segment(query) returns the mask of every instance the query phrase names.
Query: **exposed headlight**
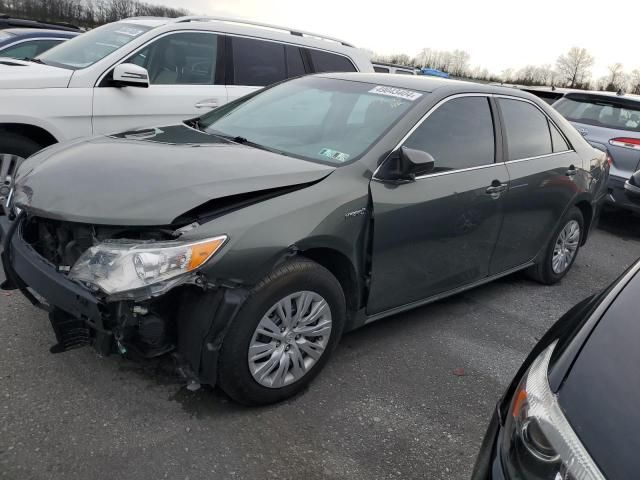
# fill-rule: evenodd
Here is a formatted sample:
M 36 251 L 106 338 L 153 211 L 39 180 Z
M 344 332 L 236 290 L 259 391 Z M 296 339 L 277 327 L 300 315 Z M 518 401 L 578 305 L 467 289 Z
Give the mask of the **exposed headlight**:
M 70 271 L 69 278 L 86 283 L 98 288 L 108 295 L 146 287 L 156 287 L 151 289 L 156 294 L 180 282 L 188 272 L 192 272 L 209 260 L 227 240 L 225 235 L 196 242 L 169 241 L 165 242 L 134 242 L 127 240 L 110 240 L 90 248 L 82 254 Z
M 548 369 L 551 356 L 557 342 L 554 342 L 534 361 L 518 387 L 515 394 L 506 420 L 502 446 L 502 460 L 510 478 L 515 478 L 562 480 L 604 480 L 604 477 L 565 417 L 554 394 L 551 390 L 548 380 Z

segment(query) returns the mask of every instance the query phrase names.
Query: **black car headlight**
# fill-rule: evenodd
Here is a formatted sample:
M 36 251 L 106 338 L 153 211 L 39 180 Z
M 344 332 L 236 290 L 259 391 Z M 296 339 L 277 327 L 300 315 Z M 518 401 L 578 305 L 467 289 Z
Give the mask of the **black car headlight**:
M 561 409 L 556 396 L 551 390 L 548 379 L 548 370 L 550 359 L 557 342 L 554 342 L 541 353 L 532 364 L 516 390 L 505 423 L 501 447 L 502 463 L 510 479 L 547 480 L 605 480 L 603 475 L 572 428 Z

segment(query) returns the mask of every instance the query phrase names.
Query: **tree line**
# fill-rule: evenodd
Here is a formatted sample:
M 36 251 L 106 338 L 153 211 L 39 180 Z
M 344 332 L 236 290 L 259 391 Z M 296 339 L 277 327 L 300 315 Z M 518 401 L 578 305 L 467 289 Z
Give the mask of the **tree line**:
M 530 86 L 549 86 L 616 91 L 640 94 L 640 69 L 635 69 L 629 73 L 625 72 L 623 65 L 619 63 L 608 66 L 608 74 L 596 80 L 592 79 L 593 56 L 584 48 L 573 47 L 566 53 L 558 57 L 555 64 L 529 65 L 519 69 L 505 69 L 499 74 L 495 74 L 482 67 L 471 67 L 471 54 L 462 50 L 447 51 L 424 48 L 414 57 L 404 54 L 380 55 L 374 53 L 372 59 L 376 61 L 401 64 L 418 68 L 433 68 L 446 72 L 455 77 L 485 81 L 518 84 Z
M 4 0 L 0 0 L 0 12 L 14 17 L 33 19 L 44 21 L 69 23 L 85 28 L 92 28 L 128 17 L 141 16 L 176 17 L 190 14 L 187 10 L 149 4 L 139 0 Z

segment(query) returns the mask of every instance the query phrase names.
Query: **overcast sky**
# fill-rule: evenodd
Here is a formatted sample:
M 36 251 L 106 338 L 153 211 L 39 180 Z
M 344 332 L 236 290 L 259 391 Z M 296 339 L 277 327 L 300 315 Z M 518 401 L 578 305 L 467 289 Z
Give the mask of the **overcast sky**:
M 631 27 L 635 22 L 623 20 L 638 18 L 640 13 L 640 2 L 632 0 L 604 3 L 594 12 L 593 1 L 576 2 L 569 0 L 530 0 L 526 2 L 503 0 L 475 0 L 416 1 L 404 0 L 381 1 L 324 0 L 312 2 L 299 0 L 149 0 L 154 3 L 185 8 L 197 14 L 234 16 L 298 28 L 341 38 L 358 46 L 382 53 L 406 53 L 413 57 L 424 47 L 439 49 L 463 49 L 471 53 L 471 66 L 481 65 L 496 74 L 509 67 L 517 69 L 527 64 L 554 64 L 557 57 L 573 46 L 585 47 L 595 57 L 596 63 L 593 70 L 594 80 L 605 74 L 607 65 L 620 61 L 628 72 L 640 66 L 636 28 Z M 611 5 L 611 12 L 604 12 L 605 5 Z M 615 18 L 622 20 L 616 28 Z

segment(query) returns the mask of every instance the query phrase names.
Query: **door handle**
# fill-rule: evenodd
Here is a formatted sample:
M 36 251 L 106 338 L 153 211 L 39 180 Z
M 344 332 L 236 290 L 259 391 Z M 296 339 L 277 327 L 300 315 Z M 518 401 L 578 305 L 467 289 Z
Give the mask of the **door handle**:
M 573 165 L 572 164 L 566 172 L 565 175 L 571 177 L 575 176 L 577 174 L 577 170 L 575 166 Z
M 206 108 L 210 109 L 217 108 L 218 106 L 218 102 L 214 100 L 204 100 L 195 104 L 195 108 L 201 109 L 202 108 Z
M 492 186 L 487 187 L 486 192 L 488 194 L 493 198 L 496 199 L 500 197 L 503 192 L 507 190 L 507 184 L 500 183 L 499 181 L 495 180 L 494 180 L 491 185 Z

